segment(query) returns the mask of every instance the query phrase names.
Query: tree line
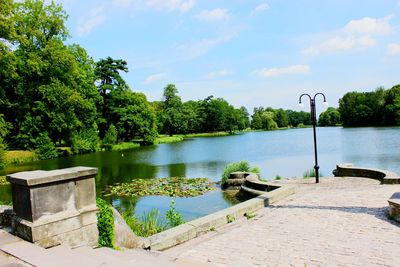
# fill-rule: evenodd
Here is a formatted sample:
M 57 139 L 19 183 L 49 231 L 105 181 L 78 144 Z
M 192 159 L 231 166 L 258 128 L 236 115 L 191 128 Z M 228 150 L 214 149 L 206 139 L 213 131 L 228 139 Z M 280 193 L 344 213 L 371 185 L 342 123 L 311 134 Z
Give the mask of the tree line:
M 169 83 L 164 89 L 163 100 L 150 103 L 143 93 L 133 91 L 120 75 L 129 70 L 126 60 L 107 57 L 95 62 L 80 45 L 67 43 L 70 36 L 65 24 L 68 16 L 61 6 L 52 2 L 48 4 L 42 0 L 28 0 L 24 1 L 2 0 L 0 6 L 0 158 L 6 148 L 15 149 L 36 150 L 42 158 L 57 157 L 56 147 L 71 147 L 73 153 L 82 153 L 99 150 L 101 145 L 107 147 L 118 142 L 136 140 L 149 144 L 154 142 L 158 134 L 179 134 L 222 131 L 231 132 L 252 127 L 256 129 L 273 129 L 265 123 L 265 113 L 262 117 L 260 125 L 254 123 L 250 124 L 249 115 L 245 107 L 236 108 L 223 99 L 210 96 L 202 100 L 183 102 L 175 85 Z M 277 117 L 268 118 L 268 122 L 280 118 L 279 111 Z M 278 126 L 285 125 L 279 122 Z
M 120 74 L 129 72 L 126 60 L 107 57 L 94 62 L 86 50 L 77 44 L 66 43 L 70 35 L 64 23 L 68 16 L 61 6 L 52 2 L 48 4 L 42 0 L 28 0 L 24 1 L 2 0 L 0 4 L 0 159 L 6 149 L 36 150 L 42 159 L 59 156 L 56 147 L 71 147 L 72 153 L 84 153 L 110 147 L 117 142 L 137 140 L 145 144 L 152 144 L 160 133 L 168 135 L 223 131 L 231 133 L 249 128 L 269 130 L 285 127 L 301 127 L 312 123 L 308 112 L 259 107 L 255 108 L 251 116 L 245 107 L 236 108 L 222 98 L 211 96 L 198 100 L 182 101 L 178 90 L 174 84 L 168 84 L 164 89 L 163 98 L 159 101 L 149 102 L 144 94 L 132 90 Z M 387 90 L 379 88 L 374 92 L 361 93 L 357 92 L 349 92 L 339 101 L 339 109 L 331 108 L 320 114 L 319 125 L 324 126 L 341 124 L 345 126 L 392 125 L 400 125 L 400 85 Z

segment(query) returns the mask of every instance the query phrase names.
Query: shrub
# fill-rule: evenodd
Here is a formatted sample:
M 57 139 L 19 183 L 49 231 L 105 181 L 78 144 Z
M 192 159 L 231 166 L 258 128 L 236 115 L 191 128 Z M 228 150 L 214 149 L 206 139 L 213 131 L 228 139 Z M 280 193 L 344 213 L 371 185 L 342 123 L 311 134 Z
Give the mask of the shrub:
M 36 148 L 35 152 L 39 160 L 44 160 L 48 159 L 57 158 L 58 156 L 57 150 L 54 144 L 50 138 L 47 133 L 40 133 L 38 138 L 36 140 Z
M 97 215 L 98 220 L 97 225 L 99 233 L 99 238 L 98 242 L 99 246 L 103 247 L 107 247 L 114 248 L 114 219 L 112 210 L 109 204 L 106 203 L 103 199 L 97 198 L 97 207 L 99 208 L 99 212 Z
M 226 166 L 223 173 L 221 181 L 222 185 L 225 184 L 226 181 L 229 177 L 230 173 L 235 172 L 241 171 L 244 172 L 253 172 L 259 174 L 260 172 L 259 168 L 255 167 L 251 167 L 249 163 L 246 161 L 241 161 L 239 162 L 231 163 Z
M 282 178 L 280 175 L 276 175 L 275 180 L 281 180 Z
M 177 226 L 184 223 L 185 222 L 183 219 L 182 214 L 181 214 L 175 210 L 175 208 L 176 204 L 175 199 L 172 199 L 170 206 L 170 208 L 166 213 L 166 217 L 168 226 L 172 228 L 173 227 Z
M 4 142 L 2 138 L 0 136 L 0 169 L 3 169 L 5 167 L 6 163 L 6 157 L 5 159 L 6 154 L 7 146 Z
M 118 133 L 116 128 L 112 123 L 106 132 L 102 142 L 104 148 L 111 149 L 113 145 L 117 143 L 118 135 Z
M 79 132 L 80 133 L 76 132 L 72 135 L 71 141 L 72 145 L 71 143 L 72 152 L 75 154 L 80 154 L 92 152 L 99 151 L 100 140 L 98 136 L 97 130 L 93 129 L 86 129 Z

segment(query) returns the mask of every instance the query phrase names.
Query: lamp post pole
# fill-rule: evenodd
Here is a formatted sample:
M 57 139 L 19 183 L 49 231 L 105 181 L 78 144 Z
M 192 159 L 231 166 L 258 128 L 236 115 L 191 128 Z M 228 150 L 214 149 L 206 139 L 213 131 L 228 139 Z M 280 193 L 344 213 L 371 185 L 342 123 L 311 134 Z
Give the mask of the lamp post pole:
M 299 100 L 299 104 L 302 105 L 302 98 L 303 96 L 307 96 L 309 98 L 310 102 L 310 107 L 312 124 L 313 128 L 314 148 L 315 165 L 314 166 L 316 178 L 316 183 L 319 183 L 319 170 L 318 161 L 317 148 L 316 129 L 317 118 L 316 117 L 316 109 L 315 100 L 317 95 L 319 95 L 323 96 L 324 103 L 327 103 L 325 95 L 322 93 L 317 93 L 312 97 L 308 94 L 304 94 L 300 95 Z

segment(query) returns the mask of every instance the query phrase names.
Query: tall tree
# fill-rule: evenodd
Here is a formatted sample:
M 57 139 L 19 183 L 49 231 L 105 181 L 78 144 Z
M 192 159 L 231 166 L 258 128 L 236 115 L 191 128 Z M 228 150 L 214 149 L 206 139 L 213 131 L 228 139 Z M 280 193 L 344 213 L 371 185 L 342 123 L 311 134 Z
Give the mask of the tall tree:
M 94 74 L 95 74 L 98 91 L 102 97 L 102 101 L 98 105 L 98 109 L 102 116 L 98 119 L 98 123 L 100 131 L 100 136 L 103 137 L 110 124 L 115 122 L 111 121 L 109 116 L 110 110 L 108 103 L 110 100 L 110 96 L 109 94 L 117 90 L 122 91 L 127 88 L 126 82 L 124 80 L 121 76 L 120 72 L 128 72 L 127 62 L 121 59 L 114 59 L 110 57 L 105 58 L 107 59 L 101 59 L 97 62 L 96 62 Z

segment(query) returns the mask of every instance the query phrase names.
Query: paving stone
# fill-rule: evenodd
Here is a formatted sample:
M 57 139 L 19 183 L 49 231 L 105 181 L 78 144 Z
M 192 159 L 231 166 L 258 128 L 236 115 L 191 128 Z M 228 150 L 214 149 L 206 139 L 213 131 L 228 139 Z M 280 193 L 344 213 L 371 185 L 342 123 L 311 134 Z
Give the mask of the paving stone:
M 362 178 L 323 178 L 319 184 L 315 184 L 313 180 L 288 180 L 280 182 L 298 185 L 298 193 L 291 197 L 263 209 L 255 219 L 246 221 L 235 227 L 211 235 L 207 234 L 180 246 L 164 251 L 166 255 L 170 254 L 181 260 L 195 258 L 202 261 L 220 266 L 394 266 L 400 266 L 400 224 L 389 220 L 387 216 L 388 206 L 387 201 L 394 192 L 400 191 L 400 185 L 381 185 L 378 181 Z

